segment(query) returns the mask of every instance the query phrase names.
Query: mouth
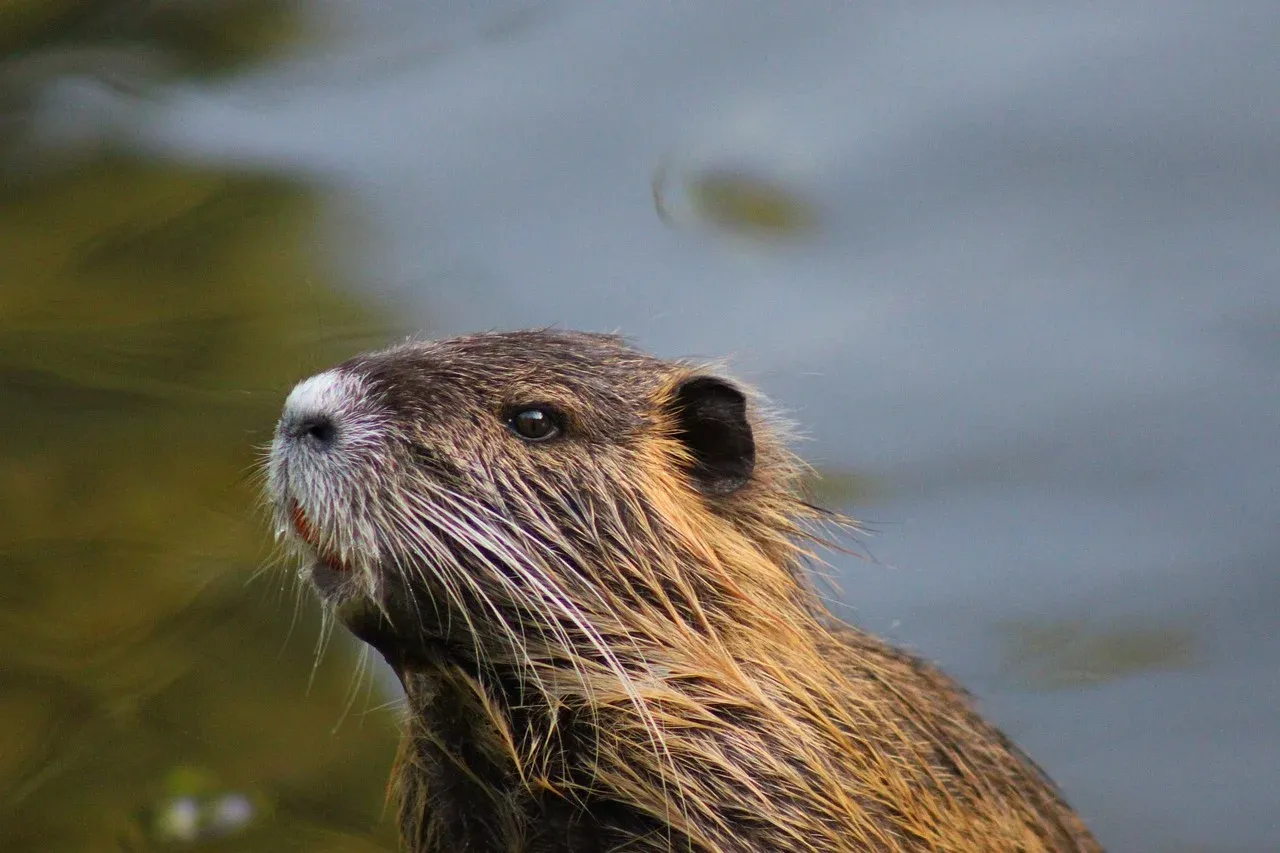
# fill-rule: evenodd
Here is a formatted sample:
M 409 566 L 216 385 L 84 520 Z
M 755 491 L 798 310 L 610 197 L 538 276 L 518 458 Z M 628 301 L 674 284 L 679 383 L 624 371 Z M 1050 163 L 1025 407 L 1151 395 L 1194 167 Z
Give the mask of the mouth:
M 336 616 L 354 636 L 378 651 L 401 679 L 410 659 L 416 660 L 439 655 L 430 650 L 424 639 L 407 647 L 401 637 L 412 633 L 397 629 L 385 608 L 375 606 L 368 590 L 355 583 L 360 576 L 332 547 L 326 550 L 318 532 L 296 499 L 291 500 L 288 513 L 293 531 L 315 556 L 307 572 L 310 583 L 323 599 L 331 605 Z
M 320 537 L 298 502 L 293 500 L 290 507 L 289 517 L 295 534 L 316 554 L 318 567 L 336 575 L 346 576 L 351 574 L 351 567 L 340 554 L 330 549 L 326 550 L 323 546 Z

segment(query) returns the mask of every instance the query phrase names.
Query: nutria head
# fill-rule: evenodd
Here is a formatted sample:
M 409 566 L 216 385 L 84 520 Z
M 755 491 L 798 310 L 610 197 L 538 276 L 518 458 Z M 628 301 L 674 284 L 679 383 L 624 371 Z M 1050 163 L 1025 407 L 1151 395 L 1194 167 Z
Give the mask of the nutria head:
M 769 550 L 786 549 L 799 503 L 791 496 L 796 464 L 767 430 L 745 391 L 733 382 L 686 363 L 669 362 L 635 351 L 615 336 L 543 331 L 478 335 L 433 343 L 416 342 L 356 358 L 298 384 L 287 399 L 270 455 L 269 486 L 279 532 L 303 553 L 311 583 L 352 629 L 396 663 L 425 653 L 507 660 L 511 655 L 606 654 L 592 636 L 639 608 L 646 619 L 670 620 L 682 630 L 717 631 L 715 610 L 744 588 L 785 596 L 798 576 L 784 559 L 776 577 L 733 577 L 733 560 L 725 560 L 721 579 L 690 572 L 682 551 L 722 539 L 730 550 L 756 538 Z

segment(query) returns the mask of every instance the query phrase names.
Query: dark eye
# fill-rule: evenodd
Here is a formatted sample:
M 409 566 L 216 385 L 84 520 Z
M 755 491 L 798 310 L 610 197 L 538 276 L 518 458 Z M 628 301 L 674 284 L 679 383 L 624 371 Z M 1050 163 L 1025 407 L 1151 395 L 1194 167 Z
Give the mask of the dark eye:
M 509 418 L 509 423 L 514 432 L 521 437 L 529 441 L 541 441 L 555 437 L 561 432 L 560 417 L 555 411 L 545 406 L 534 406 L 516 410 Z

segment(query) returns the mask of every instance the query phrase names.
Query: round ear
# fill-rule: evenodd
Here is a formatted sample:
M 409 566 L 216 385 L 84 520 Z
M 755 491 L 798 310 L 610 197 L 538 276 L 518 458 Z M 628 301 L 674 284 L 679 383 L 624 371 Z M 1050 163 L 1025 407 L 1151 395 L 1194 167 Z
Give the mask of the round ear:
M 688 450 L 694 462 L 689 473 L 696 488 L 705 494 L 726 495 L 740 488 L 749 481 L 755 466 L 755 446 L 752 430 L 746 414 L 746 398 L 741 391 L 726 381 L 710 376 L 700 376 L 685 381 L 678 388 L 670 407 L 676 426 L 675 436 Z

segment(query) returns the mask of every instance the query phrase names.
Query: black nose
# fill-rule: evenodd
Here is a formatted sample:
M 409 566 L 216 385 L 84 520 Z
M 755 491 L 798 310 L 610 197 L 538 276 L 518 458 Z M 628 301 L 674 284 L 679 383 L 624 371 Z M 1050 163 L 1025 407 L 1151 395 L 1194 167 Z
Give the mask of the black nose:
M 296 440 L 306 443 L 321 449 L 329 448 L 335 443 L 338 435 L 338 430 L 332 419 L 324 415 L 310 415 L 298 419 L 288 426 L 288 434 Z

